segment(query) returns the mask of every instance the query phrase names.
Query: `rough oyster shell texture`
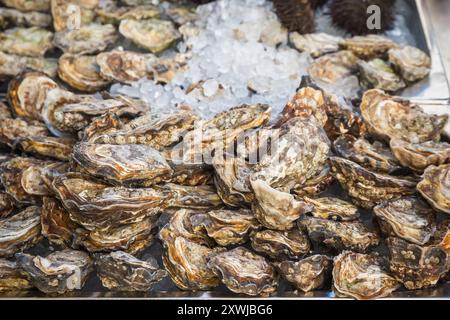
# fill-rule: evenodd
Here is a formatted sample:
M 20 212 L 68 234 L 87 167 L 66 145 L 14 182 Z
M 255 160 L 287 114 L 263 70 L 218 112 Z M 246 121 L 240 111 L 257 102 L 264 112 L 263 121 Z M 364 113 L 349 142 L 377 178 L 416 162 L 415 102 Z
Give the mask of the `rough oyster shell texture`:
M 393 48 L 388 51 L 389 61 L 399 70 L 401 75 L 406 81 L 413 82 L 424 78 L 430 73 L 431 67 L 431 60 L 429 56 L 425 53 L 419 49 L 409 46 L 401 48 Z
M 382 90 L 390 92 L 395 92 L 407 86 L 404 82 L 385 61 L 377 58 L 366 62 L 362 60 L 358 62 L 358 65 L 360 73 L 360 81 L 364 88 L 373 88 Z
M 398 48 L 398 45 L 391 40 L 383 36 L 377 35 L 368 35 L 366 36 L 354 36 L 354 37 L 341 40 L 340 45 L 343 49 L 352 51 L 355 55 L 361 58 L 366 59 L 375 58 L 383 56 L 387 51 L 394 48 Z
M 291 32 L 289 35 L 289 40 L 292 45 L 301 52 L 305 52 L 309 53 L 312 57 L 316 58 L 322 55 L 335 52 L 339 50 L 339 43 L 342 39 L 339 37 L 334 36 L 324 33 L 318 33 L 306 34 L 302 35 L 297 32 Z
M 23 28 L 18 27 L 9 29 L 0 34 L 0 50 L 6 53 L 22 56 L 39 57 L 43 56 L 49 49 L 53 48 L 52 40 L 53 36 L 53 33 L 45 29 L 37 27 Z
M 37 156 L 52 158 L 58 160 L 65 161 L 69 161 L 72 151 L 74 145 L 75 145 L 76 140 L 69 138 L 47 137 L 37 136 L 33 136 L 31 137 L 27 137 L 19 140 L 18 144 L 23 151 Z
M 28 12 L 33 11 L 48 12 L 50 8 L 50 1 L 52 0 L 2 0 L 2 3 L 7 6 L 10 7 L 14 8 L 21 11 Z
M 5 77 L 13 77 L 27 69 L 31 69 L 42 72 L 48 75 L 48 76 L 55 77 L 57 73 L 57 59 L 51 58 L 22 56 L 13 54 L 8 54 L 0 51 L 0 76 Z
M 70 29 L 74 29 L 83 25 L 91 23 L 94 19 L 95 15 L 93 10 L 98 4 L 100 0 L 80 0 L 76 1 L 70 0 L 51 0 L 51 10 L 53 21 L 53 26 L 55 31 L 57 32 Z
M 450 199 L 449 195 L 450 191 L 450 164 L 445 165 L 437 166 L 431 166 L 426 169 L 423 176 L 423 180 L 418 183 L 417 189 L 426 200 L 436 209 L 446 213 L 450 213 Z
M 358 208 L 352 204 L 339 198 L 331 197 L 310 198 L 305 196 L 302 200 L 314 206 L 311 212 L 310 211 L 311 215 L 317 218 L 340 221 L 350 221 L 358 219 L 359 215 Z
M 0 259 L 0 292 L 9 291 L 22 291 L 30 289 L 33 287 L 28 276 L 20 271 L 18 267 L 16 262 L 3 259 Z
M 353 74 L 357 69 L 358 57 L 354 55 L 351 51 L 347 50 L 343 50 L 335 53 L 328 54 L 320 57 L 313 62 L 308 68 L 308 73 L 314 81 L 328 83 L 335 83 Z
M 23 12 L 15 9 L 9 8 L 0 8 L 0 29 L 4 29 L 15 26 L 20 27 L 38 27 L 45 28 L 51 26 L 52 22 L 52 18 L 50 14 L 44 13 L 32 11 L 33 12 Z

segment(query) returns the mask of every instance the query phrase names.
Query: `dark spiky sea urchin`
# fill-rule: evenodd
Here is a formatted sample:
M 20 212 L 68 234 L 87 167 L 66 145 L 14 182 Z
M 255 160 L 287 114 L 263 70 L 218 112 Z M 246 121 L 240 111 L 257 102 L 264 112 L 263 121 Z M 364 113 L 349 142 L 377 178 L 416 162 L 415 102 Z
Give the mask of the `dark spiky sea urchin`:
M 310 33 L 314 32 L 315 27 L 314 16 L 314 10 L 311 5 L 310 0 L 273 0 L 273 3 L 275 11 L 282 24 L 290 31 L 296 31 L 302 34 Z
M 395 15 L 394 8 L 395 0 L 333 0 L 330 4 L 329 8 L 332 19 L 334 25 L 344 30 L 352 35 L 361 35 L 382 33 L 393 28 L 395 20 Z M 376 4 L 380 9 L 380 29 L 369 29 L 367 22 L 371 14 L 367 12 L 368 7 Z

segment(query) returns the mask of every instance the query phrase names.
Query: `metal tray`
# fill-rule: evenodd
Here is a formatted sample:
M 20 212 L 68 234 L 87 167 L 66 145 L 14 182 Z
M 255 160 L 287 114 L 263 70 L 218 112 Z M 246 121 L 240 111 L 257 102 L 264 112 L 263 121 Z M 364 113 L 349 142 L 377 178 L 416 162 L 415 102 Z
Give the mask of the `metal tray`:
M 403 0 L 408 7 L 404 14 L 409 27 L 415 37 L 417 47 L 430 54 L 432 61 L 432 70 L 429 78 L 419 82 L 403 91 L 401 96 L 410 99 L 419 104 L 431 109 L 437 105 L 450 107 L 450 95 L 449 84 L 436 40 L 435 31 L 431 22 L 433 18 L 430 8 L 431 4 L 434 0 Z M 246 296 L 232 294 L 223 285 L 213 291 L 201 292 L 188 292 L 179 290 L 168 277 L 162 281 L 149 292 L 143 293 L 112 292 L 105 289 L 96 275 L 93 273 L 81 291 L 71 292 L 65 295 L 49 296 L 38 291 L 16 292 L 6 292 L 0 293 L 0 299 L 18 298 L 27 299 L 44 299 L 48 298 L 69 299 L 235 299 L 250 298 Z M 397 291 L 391 294 L 387 299 L 450 299 L 450 280 L 434 288 L 411 291 Z M 295 291 L 286 281 L 281 281 L 277 295 L 265 299 L 335 299 L 335 294 L 330 290 L 322 290 L 305 293 Z M 160 266 L 162 265 L 161 258 L 162 246 L 157 242 L 141 255 L 144 258 L 149 255 L 155 256 Z M 45 240 L 30 251 L 35 254 L 45 254 L 49 252 L 49 245 Z M 372 216 L 370 212 L 362 210 L 362 218 L 367 224 L 372 225 Z M 335 194 L 342 194 L 342 190 L 336 183 L 328 193 Z M 163 214 L 159 223 L 163 224 L 169 218 Z M 386 246 L 380 246 L 377 251 L 386 253 Z M 0 91 L 5 91 L 5 86 L 1 86 Z

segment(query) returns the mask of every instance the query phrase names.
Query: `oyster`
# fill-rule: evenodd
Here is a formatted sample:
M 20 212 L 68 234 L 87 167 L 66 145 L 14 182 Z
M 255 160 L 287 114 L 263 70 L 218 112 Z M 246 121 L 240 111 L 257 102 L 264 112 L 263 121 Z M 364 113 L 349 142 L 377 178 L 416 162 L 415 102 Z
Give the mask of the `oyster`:
M 414 47 L 407 46 L 402 48 L 393 48 L 388 51 L 389 60 L 399 71 L 401 75 L 406 81 L 413 82 L 424 78 L 430 73 L 431 69 L 431 59 L 427 54 L 420 50 Z
M 103 78 L 112 81 L 129 84 L 142 78 L 153 78 L 153 72 L 149 65 L 155 59 L 155 56 L 151 54 L 144 54 L 130 51 L 116 50 L 108 52 L 104 52 L 97 55 L 96 61 L 100 69 L 100 73 Z
M 87 253 L 70 249 L 66 249 L 61 251 L 56 251 L 45 257 L 39 256 L 34 256 L 27 254 L 16 254 L 18 266 L 30 277 L 32 284 L 45 293 L 55 293 L 62 294 L 69 291 L 82 289 L 89 275 L 93 270 L 93 262 Z
M 310 54 L 314 59 L 322 55 L 335 52 L 339 50 L 339 43 L 342 39 L 339 37 L 333 36 L 326 33 L 316 33 L 306 34 L 302 35 L 297 32 L 291 32 L 289 35 L 289 40 L 292 45 L 298 50 L 302 52 L 306 52 Z
M 351 75 L 356 72 L 358 59 L 351 51 L 343 50 L 345 51 L 338 51 L 338 52 L 325 55 L 315 60 L 308 68 L 308 73 L 313 80 L 318 82 L 322 82 L 330 84 L 336 83 L 341 80 Z
M 363 117 L 371 134 L 380 139 L 388 142 L 393 138 L 399 138 L 412 143 L 418 143 L 433 140 L 438 141 L 448 119 L 449 115 L 427 115 L 418 105 L 413 105 L 408 101 L 392 97 L 379 90 L 374 89 L 365 92 L 363 96 L 360 108 Z
M 303 232 L 297 229 L 293 229 L 289 231 L 264 230 L 253 232 L 250 234 L 252 248 L 257 252 L 268 256 L 273 259 L 298 259 L 309 253 L 310 245 L 308 238 Z
M 155 188 L 162 191 L 167 191 L 171 195 L 167 202 L 165 203 L 169 209 L 185 208 L 202 210 L 212 210 L 224 206 L 214 187 L 209 185 L 189 186 L 177 185 L 172 183 L 168 183 L 161 186 L 155 186 Z
M 182 162 L 168 160 L 168 162 L 171 167 L 173 172 L 170 182 L 177 184 L 189 186 L 196 186 L 208 184 L 211 184 L 213 179 L 213 171 L 211 167 L 207 165 L 201 164 L 185 164 Z
M 417 189 L 426 200 L 436 209 L 442 211 L 446 213 L 450 213 L 450 199 L 449 195 L 450 191 L 450 163 L 445 165 L 437 166 L 431 166 L 426 169 L 423 176 L 423 180 L 417 184 Z
M 181 26 L 191 22 L 193 22 L 198 19 L 198 15 L 196 13 L 195 8 L 188 6 L 171 5 L 165 10 L 165 14 L 178 26 Z
M 51 170 L 51 174 L 56 176 L 61 174 L 66 171 L 67 167 L 63 165 L 61 167 L 60 163 L 49 162 L 45 162 L 37 160 L 30 158 L 28 166 L 24 168 L 20 168 L 21 172 L 18 176 L 21 180 L 20 181 L 22 189 L 30 196 L 45 196 L 52 195 L 53 191 L 46 182 L 47 177 L 44 177 L 44 169 L 53 166 Z M 25 159 L 15 165 L 27 164 L 27 159 Z M 40 198 L 37 200 L 40 202 Z
M 59 48 L 65 53 L 80 54 L 86 54 L 99 52 L 105 50 L 110 45 L 116 42 L 118 38 L 115 28 L 111 25 L 104 25 L 92 23 L 73 30 L 66 30 L 58 32 L 55 34 L 53 42 L 55 46 Z
M 356 55 L 360 58 L 365 59 L 377 58 L 381 57 L 386 54 L 389 50 L 394 48 L 398 48 L 398 45 L 391 40 L 383 36 L 377 35 L 368 35 L 366 36 L 355 36 L 351 38 L 348 38 L 341 40 L 340 45 L 343 49 L 352 51 Z
M 324 255 L 317 254 L 298 261 L 292 261 L 286 260 L 275 264 L 285 279 L 296 287 L 304 292 L 307 292 L 323 288 L 330 277 L 333 265 L 332 259 Z
M 408 177 L 396 177 L 384 174 L 372 172 L 362 167 L 356 163 L 346 159 L 337 157 L 330 157 L 331 168 L 334 175 L 341 185 L 349 194 L 352 198 L 353 202 L 365 208 L 370 208 L 383 201 L 400 197 L 404 195 L 412 195 L 415 191 L 416 181 Z
M 252 296 L 262 295 L 266 297 L 277 290 L 278 277 L 274 268 L 264 257 L 257 255 L 245 248 L 241 247 L 236 248 L 216 255 L 211 258 L 208 263 L 208 267 L 212 268 L 229 290 L 236 293 L 241 293 Z
M 394 236 L 399 237 L 408 241 L 419 245 L 423 245 L 428 242 L 436 229 L 436 219 L 435 212 L 425 203 L 421 199 L 414 197 L 406 197 L 395 200 L 386 201 L 381 204 L 374 207 L 374 212 L 384 233 L 390 236 Z
M 7 104 L 1 101 L 0 102 L 0 120 L 8 119 L 12 119 L 13 116 L 9 107 L 10 106 L 6 105 Z
M 24 12 L 35 11 L 48 12 L 50 8 L 50 1 L 52 0 L 2 0 L 3 4 L 9 7 L 11 7 Z
M 52 58 L 34 57 L 28 57 L 3 53 L 5 52 L 0 52 L 0 76 L 5 77 L 13 77 L 22 72 L 28 68 L 38 71 L 40 71 L 46 74 L 51 77 L 55 77 L 57 73 L 57 60 Z
M 18 27 L 9 29 L 0 34 L 0 51 L 11 54 L 14 54 L 22 56 L 37 57 L 43 56 L 49 49 L 53 48 L 52 40 L 53 36 L 52 32 L 46 30 L 42 28 L 36 27 L 25 28 Z
M 41 232 L 40 215 L 41 209 L 36 206 L 31 206 L 10 217 L 0 220 L 0 257 L 9 257 L 14 255 L 14 254 L 28 249 L 35 245 L 41 238 Z
M 44 157 L 48 157 L 64 161 L 68 161 L 71 155 L 75 140 L 70 138 L 47 137 L 37 136 L 30 137 L 24 138 L 18 141 L 21 149 L 26 152 L 35 155 Z
M 45 28 L 51 26 L 52 22 L 52 18 L 49 14 L 37 12 L 22 12 L 18 10 L 14 9 L 6 8 L 0 8 L 0 29 L 5 29 L 16 26 L 17 27 L 38 27 Z
M 178 40 L 181 36 L 181 35 L 171 22 L 155 19 L 142 20 L 140 21 L 133 19 L 126 19 L 121 21 L 119 28 L 119 31 L 124 37 L 129 39 L 137 45 L 146 49 L 147 49 L 153 53 L 157 53 L 166 49 Z
M 348 251 L 344 251 L 338 256 L 334 258 L 333 278 L 334 282 L 334 288 L 337 294 L 352 297 L 359 300 L 368 299 L 373 299 L 386 297 L 398 288 L 400 284 L 385 270 L 387 269 L 385 260 L 381 257 L 375 254 L 364 254 Z
M 17 117 L 22 117 L 33 120 L 42 120 L 41 111 L 43 107 L 48 91 L 58 87 L 58 84 L 42 72 L 36 71 L 27 71 L 29 70 L 19 73 L 15 78 L 10 81 L 8 91 L 8 99 L 14 113 Z
M 47 190 L 52 191 L 51 193 L 53 194 L 53 180 L 57 177 L 66 173 L 70 171 L 71 167 L 71 165 L 67 162 L 46 162 L 42 167 L 38 168 L 40 172 L 39 174 L 41 179 L 47 188 Z
M 151 68 L 153 75 L 154 80 L 160 83 L 166 84 L 170 82 L 174 78 L 176 74 L 187 69 L 187 62 L 191 57 L 192 53 L 186 52 L 188 53 L 178 53 L 171 57 L 160 57 L 153 61 L 151 61 Z
M 10 261 L 4 259 L 0 259 L 0 292 L 7 291 L 22 291 L 30 289 L 33 287 L 28 276 L 19 270 L 16 262 Z
M 441 279 L 445 278 L 450 268 L 450 257 L 448 252 L 440 246 L 436 245 L 421 246 L 410 243 L 400 238 L 390 237 L 386 240 L 390 254 L 390 269 L 397 280 L 403 283 L 406 288 L 411 289 L 419 289 L 433 286 Z
M 450 163 L 450 144 L 445 142 L 437 143 L 433 141 L 429 141 L 421 143 L 411 143 L 395 138 L 390 140 L 390 147 L 393 153 L 403 166 L 408 167 L 416 171 L 420 172 L 424 170 L 429 166 L 434 165 L 438 166 L 442 164 Z
M 314 206 L 313 210 L 310 212 L 313 217 L 331 220 L 342 221 L 350 221 L 355 220 L 359 218 L 358 208 L 350 203 L 341 199 L 332 197 L 310 198 L 306 196 L 302 200 Z
M 45 125 L 40 122 L 36 121 L 30 121 L 20 118 L 8 118 L 0 120 L 0 142 L 9 146 L 14 147 L 17 141 L 24 138 L 36 136 L 48 136 L 49 133 Z
M 145 145 L 129 144 L 125 145 L 91 144 L 82 142 L 75 145 L 73 149 L 73 160 L 79 166 L 82 171 L 106 180 L 114 184 L 123 185 L 127 185 L 148 186 L 170 180 L 173 171 L 161 154 L 151 147 Z
M 115 227 L 114 224 L 110 224 L 107 230 L 97 229 L 91 230 L 77 229 L 74 235 L 74 244 L 84 247 L 88 252 L 103 252 L 121 250 L 125 251 L 131 254 L 135 254 L 149 247 L 153 243 L 154 237 L 154 222 L 152 218 L 147 218 L 143 220 L 135 223 Z
M 106 134 L 113 131 L 117 129 L 121 129 L 123 127 L 123 123 L 119 117 L 114 113 L 108 111 L 102 115 L 96 117 L 92 119 L 92 121 L 81 131 L 77 133 L 81 141 L 89 141 L 93 137 L 97 135 Z
M 317 175 L 307 180 L 304 184 L 300 185 L 296 185 L 291 191 L 295 193 L 296 195 L 301 196 L 311 196 L 319 194 L 324 191 L 333 183 L 334 179 L 330 171 L 329 165 L 327 163 Z
M 368 169 L 383 173 L 391 173 L 401 168 L 398 161 L 387 147 L 378 141 L 371 143 L 362 137 L 358 138 L 351 135 L 345 134 L 336 139 L 333 144 L 334 150 L 338 156 L 355 162 Z
M 98 17 L 98 20 L 103 24 L 113 24 L 117 25 L 123 20 L 127 19 L 138 20 L 142 20 L 154 18 L 158 18 L 160 14 L 158 7 L 151 5 L 140 5 L 138 6 L 128 6 L 116 7 L 112 6 L 109 8 L 100 8 L 95 11 Z
M 201 213 L 195 214 L 190 217 L 190 224 L 193 230 L 200 233 L 204 232 L 218 244 L 222 246 L 246 243 L 249 233 L 253 230 L 259 229 L 260 227 L 258 222 L 250 210 L 243 209 L 239 210 L 222 210 L 213 210 L 206 213 Z
M 94 20 L 95 14 L 93 10 L 98 4 L 99 0 L 79 0 L 75 1 L 71 0 L 51 0 L 51 11 L 53 19 L 53 26 L 55 31 L 72 30 L 78 28 L 83 25 L 89 24 Z
M 59 57 L 58 70 L 58 76 L 65 82 L 75 89 L 85 92 L 96 92 L 106 87 L 110 82 L 104 79 L 100 74 L 100 68 L 96 61 L 96 56 L 80 55 L 75 55 L 67 53 Z
M 342 221 L 344 222 L 322 219 L 309 216 L 304 216 L 297 222 L 300 228 L 307 231 L 310 239 L 316 242 L 321 243 L 328 247 L 332 248 L 338 251 L 347 250 L 351 250 L 359 252 L 365 252 L 369 249 L 379 244 L 380 238 L 376 233 L 371 230 L 358 220 L 354 221 Z
M 360 74 L 360 81 L 363 87 L 367 89 L 372 88 L 378 89 L 386 91 L 393 92 L 397 91 L 406 87 L 406 85 L 403 81 L 386 62 L 377 58 L 366 62 L 366 61 L 361 60 L 358 63 Z
M 187 239 L 174 233 L 168 229 L 164 228 L 160 231 L 159 236 L 163 243 L 164 249 L 162 257 L 165 268 L 174 283 L 182 290 L 208 290 L 218 286 L 220 284 L 220 280 L 207 263 L 210 258 L 223 251 L 223 248 L 216 248 L 212 249 Z
M 62 246 L 68 246 L 72 245 L 73 239 L 73 233 L 77 226 L 70 218 L 68 213 L 56 199 L 49 197 L 44 197 L 43 201 L 41 217 L 42 234 L 50 243 Z
M 13 199 L 10 195 L 5 192 L 0 192 L 0 220 L 6 218 L 12 214 L 14 209 L 14 204 Z
M 165 270 L 159 269 L 158 265 L 154 259 L 150 259 L 146 261 L 140 260 L 133 256 L 123 251 L 118 251 L 107 254 L 99 254 L 95 259 L 95 265 L 98 275 L 102 282 L 103 286 L 111 290 L 124 291 L 141 291 L 145 292 L 149 290 L 162 279 L 167 276 L 167 272 Z

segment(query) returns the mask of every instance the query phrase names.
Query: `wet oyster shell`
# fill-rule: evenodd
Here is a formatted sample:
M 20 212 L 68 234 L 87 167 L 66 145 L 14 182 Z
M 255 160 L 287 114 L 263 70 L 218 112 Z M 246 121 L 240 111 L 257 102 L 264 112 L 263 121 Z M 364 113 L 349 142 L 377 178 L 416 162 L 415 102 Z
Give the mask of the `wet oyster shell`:
M 177 184 L 189 186 L 196 186 L 208 184 L 208 185 L 212 184 L 213 178 L 213 171 L 211 167 L 207 165 L 201 164 L 185 164 L 182 162 L 174 162 L 168 159 L 168 162 L 171 167 L 173 172 L 170 182 Z
M 198 15 L 196 13 L 195 7 L 179 5 L 172 5 L 166 9 L 164 13 L 178 26 L 181 26 L 186 24 L 190 22 L 193 22 L 198 19 Z
M 44 197 L 43 202 L 41 216 L 42 235 L 51 243 L 61 246 L 71 246 L 73 241 L 73 233 L 77 226 L 70 218 L 68 213 L 62 206 L 58 200 L 50 197 Z
M 389 60 L 399 71 L 402 77 L 407 81 L 412 82 L 425 78 L 430 73 L 431 69 L 431 60 L 429 56 L 421 50 L 410 46 L 406 46 L 402 48 L 393 48 L 388 51 Z
M 73 30 L 66 30 L 58 32 L 55 34 L 53 42 L 55 46 L 61 49 L 64 53 L 81 54 L 97 53 L 98 52 L 103 51 L 110 45 L 116 42 L 118 38 L 115 28 L 111 25 L 104 25 L 92 23 Z
M 95 265 L 97 273 L 104 287 L 116 291 L 140 291 L 145 292 L 150 290 L 157 283 L 167 276 L 167 272 L 159 268 L 155 260 L 151 260 L 143 261 L 123 251 L 118 251 L 107 254 L 99 254 L 95 259 Z
M 363 59 L 377 58 L 381 57 L 387 53 L 389 49 L 398 48 L 398 45 L 391 40 L 383 36 L 377 35 L 368 35 L 366 36 L 355 36 L 351 38 L 348 38 L 341 40 L 340 45 L 343 49 L 352 51 L 355 55 Z
M 412 195 L 415 191 L 416 181 L 408 177 L 396 177 L 384 174 L 372 172 L 349 160 L 337 157 L 330 157 L 331 168 L 334 175 L 341 185 L 349 194 L 352 198 L 353 202 L 365 208 L 370 208 L 385 200 L 398 198 L 404 195 Z
M 365 252 L 372 247 L 378 245 L 380 241 L 380 237 L 361 222 L 357 220 L 355 221 L 346 221 L 342 222 L 317 218 L 309 216 L 303 216 L 298 222 L 300 229 L 305 230 L 308 234 L 310 239 L 314 241 L 325 245 L 338 251 L 347 250 L 351 250 L 359 252 Z
M 268 256 L 273 259 L 299 259 L 309 253 L 310 245 L 308 238 L 302 231 L 295 228 L 289 231 L 262 230 L 260 231 L 252 232 L 250 236 L 252 248 L 257 252 Z
M 10 217 L 0 220 L 0 257 L 10 257 L 17 253 L 28 249 L 35 245 L 41 238 L 41 229 L 40 218 L 41 208 L 35 206 L 31 206 Z
M 35 160 L 33 158 L 27 167 L 21 169 L 20 177 L 20 181 L 22 189 L 29 195 L 34 196 L 45 196 L 52 195 L 53 191 L 46 182 L 47 177 L 44 177 L 44 170 L 50 166 L 53 162 L 46 162 Z M 67 168 L 66 166 L 59 166 L 59 162 L 52 170 L 52 174 L 56 175 L 61 174 L 65 172 Z M 42 199 L 38 198 L 38 202 L 40 203 Z M 26 160 L 21 162 L 26 164 Z M 16 163 L 20 166 L 22 163 Z
M 106 180 L 114 184 L 133 186 L 149 186 L 170 180 L 173 171 L 169 165 L 159 152 L 149 146 L 133 144 L 120 145 L 98 144 L 91 144 L 82 142 L 75 145 L 73 149 L 73 161 L 79 166 L 82 171 Z
M 445 165 L 437 166 L 431 166 L 426 169 L 423 176 L 423 180 L 417 184 L 417 189 L 426 200 L 436 209 L 446 213 L 450 213 L 450 199 L 449 195 L 450 191 L 450 164 Z
M 68 172 L 71 170 L 71 165 L 67 162 L 46 162 L 43 166 L 39 168 L 40 173 L 40 177 L 47 188 L 53 195 L 54 193 L 53 186 L 53 182 L 55 178 Z
M 164 185 L 157 185 L 153 187 L 159 190 L 164 191 L 170 194 L 170 198 L 165 203 L 168 209 L 176 209 L 183 208 L 203 210 L 210 210 L 219 208 L 223 206 L 223 203 L 221 199 L 218 195 L 215 188 L 211 185 L 189 186 L 184 186 L 171 183 L 167 183 Z
M 96 56 L 80 55 L 75 55 L 67 53 L 59 57 L 58 68 L 58 76 L 66 83 L 78 90 L 85 92 L 91 92 L 89 93 L 97 92 L 106 87 L 110 82 L 102 77 L 100 73 L 100 68 L 96 61 Z
M 193 230 L 200 233 L 202 232 L 206 233 L 208 237 L 214 239 L 216 243 L 222 246 L 225 246 L 245 243 L 248 239 L 248 235 L 251 231 L 259 229 L 260 225 L 250 210 L 243 209 L 239 210 L 223 210 L 213 210 L 206 213 L 199 213 L 191 216 L 189 220 Z
M 46 30 L 42 28 L 36 27 L 25 28 L 18 27 L 9 29 L 0 34 L 0 50 L 6 53 L 32 57 L 42 57 L 49 49 L 53 48 L 52 40 L 53 36 L 52 32 Z
M 392 97 L 379 90 L 369 90 L 364 93 L 360 107 L 362 115 L 370 133 L 380 139 L 388 142 L 393 138 L 399 138 L 414 143 L 418 143 L 432 140 L 438 141 L 448 119 L 449 115 L 427 115 L 418 105 L 413 105 L 408 101 Z
M 117 129 L 121 129 L 123 127 L 123 123 L 119 116 L 112 112 L 107 111 L 107 112 L 92 119 L 92 121 L 84 128 L 82 132 L 78 132 L 78 135 L 81 141 L 88 141 L 95 136 L 108 133 L 113 131 Z
M 56 251 L 45 257 L 39 256 L 34 256 L 27 254 L 16 254 L 17 262 L 21 269 L 31 278 L 31 282 L 41 291 L 45 293 L 54 293 L 63 294 L 69 291 L 82 289 L 89 275 L 93 270 L 93 262 L 87 253 L 70 249 L 66 249 L 61 251 Z
M 245 248 L 240 247 L 218 254 L 211 258 L 208 263 L 208 267 L 212 268 L 216 274 L 220 276 L 221 280 L 231 292 L 240 293 L 252 296 L 258 296 L 256 295 L 266 296 L 275 292 L 277 288 L 278 277 L 274 268 L 264 257 L 257 255 Z
M 315 176 L 309 179 L 303 184 L 295 186 L 291 191 L 299 196 L 313 196 L 319 194 L 324 191 L 334 182 L 334 178 L 330 171 L 330 167 L 327 163 L 319 173 Z
M 45 125 L 40 122 L 36 121 L 31 121 L 20 118 L 8 118 L 0 120 L 0 142 L 11 147 L 14 147 L 17 141 L 24 138 L 36 136 L 48 136 L 49 133 Z
M 429 166 L 433 165 L 437 166 L 448 163 L 450 162 L 450 144 L 445 142 L 437 143 L 433 141 L 429 141 L 422 143 L 411 143 L 395 138 L 390 140 L 390 147 L 393 153 L 403 166 L 408 167 L 416 171 L 420 172 L 424 170 Z
M 31 289 L 33 287 L 28 276 L 19 270 L 16 262 L 3 259 L 0 259 L 0 292 L 9 291 L 22 291 Z
M 359 215 L 358 208 L 352 204 L 346 201 L 336 198 L 332 197 L 310 198 L 306 196 L 302 198 L 305 202 L 310 204 L 314 206 L 313 210 L 310 212 L 313 217 L 331 220 L 342 221 L 350 221 L 358 219 Z
M 334 282 L 334 289 L 337 294 L 351 297 L 359 300 L 368 299 L 373 299 L 385 297 L 389 295 L 399 287 L 399 283 L 391 276 L 386 271 L 385 262 L 383 258 L 375 254 L 362 254 L 349 251 L 344 251 L 338 256 L 334 258 L 333 278 Z
M 178 40 L 181 36 L 181 35 L 171 22 L 155 19 L 151 19 L 139 21 L 132 19 L 126 19 L 121 21 L 119 28 L 119 31 L 124 37 L 129 39 L 137 45 L 146 49 L 147 49 L 153 53 L 157 53 L 166 49 Z
M 48 12 L 50 8 L 50 0 L 2 0 L 2 3 L 7 6 L 10 7 L 14 8 L 18 10 L 26 12 L 33 11 Z
M 389 148 L 378 141 L 371 143 L 363 137 L 357 138 L 351 135 L 345 134 L 336 139 L 333 144 L 334 150 L 338 156 L 355 162 L 368 169 L 383 173 L 391 173 L 401 168 L 398 161 Z
M 314 290 L 323 288 L 331 276 L 331 273 L 333 265 L 332 259 L 324 255 L 317 254 L 298 261 L 292 261 L 286 260 L 275 264 L 283 277 L 289 282 L 293 284 L 296 288 L 305 292 L 309 292 Z
M 18 141 L 18 145 L 20 145 L 20 149 L 27 153 L 32 154 L 36 156 L 47 157 L 59 160 L 66 161 L 70 159 L 72 153 L 72 149 L 75 143 L 75 140 L 70 138 L 46 137 L 38 136 L 33 136 L 22 139 Z
M 220 280 L 207 263 L 210 258 L 223 251 L 223 248 L 216 248 L 212 249 L 189 240 L 175 234 L 167 229 L 162 229 L 159 234 L 164 246 L 164 251 L 162 257 L 165 268 L 175 285 L 182 290 L 209 290 L 220 285 Z
M 48 91 L 58 87 L 58 84 L 42 72 L 36 71 L 24 71 L 19 74 L 13 79 L 10 81 L 8 89 L 8 100 L 16 117 L 21 117 L 33 120 L 42 120 L 41 111 L 43 107 Z
M 51 26 L 52 22 L 52 18 L 49 14 L 37 12 L 22 12 L 18 10 L 14 9 L 4 8 L 0 8 L 0 29 L 5 29 L 16 26 L 17 27 L 38 27 L 45 28 Z
M 308 73 L 314 81 L 322 82 L 332 84 L 337 82 L 342 79 L 351 75 L 357 70 L 357 65 L 358 59 L 351 51 L 345 50 L 343 51 L 338 51 L 338 52 L 325 55 L 315 60 L 308 68 Z
M 89 24 L 94 20 L 95 14 L 93 10 L 98 4 L 99 0 L 80 0 L 76 1 L 70 0 L 51 0 L 51 11 L 53 19 L 53 26 L 55 31 L 72 30 L 78 28 L 83 25 Z
M 120 7 L 100 8 L 95 11 L 97 15 L 99 21 L 103 24 L 112 24 L 117 25 L 123 20 L 127 19 L 138 20 L 142 20 L 154 18 L 158 18 L 160 14 L 158 7 L 151 5 L 139 5 L 137 6 L 124 6 Z
M 29 68 L 34 70 L 43 72 L 51 77 L 55 77 L 57 73 L 57 59 L 50 58 L 36 57 L 28 57 L 11 54 L 7 54 L 3 52 L 0 52 L 0 76 L 5 77 L 13 77 Z
M 374 59 L 366 62 L 362 60 L 358 61 L 358 65 L 360 74 L 360 81 L 362 86 L 367 89 L 372 88 L 378 89 L 390 92 L 394 92 L 406 87 L 406 84 L 404 82 L 394 71 L 386 62 L 380 59 Z
M 398 281 L 402 282 L 407 289 L 419 289 L 434 286 L 440 279 L 444 278 L 450 269 L 450 258 L 449 253 L 445 251 L 442 247 L 436 245 L 422 246 L 410 243 L 400 238 L 390 237 L 386 240 L 390 254 L 390 270 Z
M 326 33 L 316 33 L 306 34 L 302 35 L 297 32 L 291 32 L 289 35 L 289 40 L 292 45 L 298 50 L 302 52 L 306 52 L 310 54 L 314 59 L 322 55 L 335 52 L 339 50 L 339 43 L 342 39 L 339 37 L 333 36 Z
M 436 218 L 434 210 L 420 199 L 416 197 L 405 197 L 395 200 L 386 201 L 374 207 L 374 212 L 384 233 L 390 236 L 396 236 L 416 244 L 423 245 L 428 242 L 436 229 Z
M 10 195 L 5 192 L 0 192 L 0 219 L 2 219 L 6 218 L 12 214 L 14 209 L 14 203 L 13 199 Z

